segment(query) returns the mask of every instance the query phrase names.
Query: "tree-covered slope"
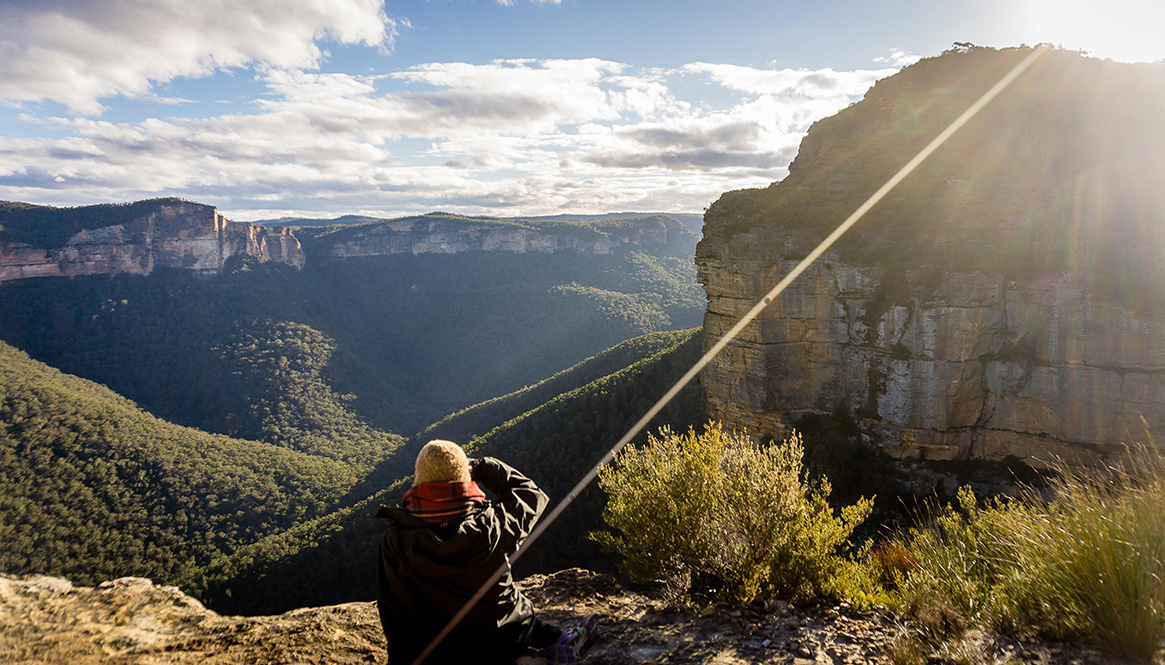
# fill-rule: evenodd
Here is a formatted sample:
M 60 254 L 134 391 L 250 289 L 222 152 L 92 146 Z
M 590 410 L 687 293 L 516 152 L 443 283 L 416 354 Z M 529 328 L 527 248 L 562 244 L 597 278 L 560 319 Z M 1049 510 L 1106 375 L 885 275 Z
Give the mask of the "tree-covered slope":
M 9 573 L 36 573 L 65 576 L 78 583 L 91 584 L 127 575 L 137 575 L 190 588 L 199 586 L 200 568 L 218 555 L 334 509 L 338 500 L 360 477 L 347 463 L 253 441 L 240 440 L 173 425 L 158 419 L 103 386 L 59 372 L 0 341 L 0 570 Z
M 436 438 L 466 442 L 488 432 L 498 425 L 517 417 L 562 394 L 572 391 L 645 358 L 650 357 L 690 336 L 690 330 L 648 334 L 625 341 L 557 374 L 514 392 L 472 406 L 450 415 L 428 427 L 414 438 L 419 445 Z
M 550 496 L 556 504 L 701 356 L 701 329 L 693 329 L 678 337 L 673 345 L 584 386 L 562 394 L 473 441 L 471 454 L 496 456 L 529 473 Z M 612 563 L 587 536 L 590 532 L 603 527 L 600 513 L 605 502 L 604 494 L 593 484 L 584 490 L 519 564 L 526 572 L 545 572 L 573 566 L 607 569 Z M 705 421 L 695 381 L 680 392 L 646 428 L 652 432 L 665 425 L 680 432 Z M 635 441 L 646 440 L 645 431 Z
M 341 358 L 335 372 L 337 388 L 358 395 L 353 407 L 391 431 L 416 432 L 445 415 L 536 382 L 627 339 L 652 332 L 690 327 L 701 321 L 704 299 L 696 283 L 691 257 L 661 256 L 633 250 L 602 257 L 570 253 L 521 255 L 480 252 L 455 255 L 392 256 L 334 261 L 316 268 L 333 297 L 346 303 L 347 318 L 359 317 L 360 326 L 344 334 L 354 352 Z
M 537 481 L 556 503 L 699 357 L 699 329 L 661 334 L 638 343 L 644 346 L 659 342 L 660 349 L 571 391 L 556 396 L 484 434 L 472 443 L 473 455 L 493 455 L 510 462 Z M 294 527 L 217 560 L 207 571 L 208 584 L 202 599 L 219 611 L 249 613 L 281 611 L 302 606 L 372 598 L 375 587 L 375 555 L 385 524 L 372 517 L 380 504 L 397 504 L 411 481 L 405 477 L 386 489 L 382 487 L 354 506 Z M 601 492 L 592 485 L 518 565 L 521 573 L 575 566 L 613 568 L 587 538 L 588 532 L 600 526 Z M 651 425 L 652 430 L 666 424 L 680 430 L 703 421 L 695 385 L 689 386 Z M 598 360 L 592 359 L 575 370 L 580 372 Z

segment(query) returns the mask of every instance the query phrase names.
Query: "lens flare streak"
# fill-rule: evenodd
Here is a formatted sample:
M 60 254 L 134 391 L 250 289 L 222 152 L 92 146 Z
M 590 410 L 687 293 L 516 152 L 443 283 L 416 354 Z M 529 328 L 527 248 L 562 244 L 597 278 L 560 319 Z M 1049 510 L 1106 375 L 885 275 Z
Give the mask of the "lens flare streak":
M 875 205 L 1046 52 L 1046 48 L 1038 47 L 983 95 L 894 175 L 843 222 L 763 297 L 684 374 L 588 472 L 560 502 L 539 523 L 509 561 L 510 566 L 521 557 L 543 533 L 596 477 L 600 469 L 610 462 L 678 393 L 786 288 L 852 227 Z M 412 664 L 420 665 L 466 616 L 506 572 L 507 567 L 500 567 L 449 622 Z

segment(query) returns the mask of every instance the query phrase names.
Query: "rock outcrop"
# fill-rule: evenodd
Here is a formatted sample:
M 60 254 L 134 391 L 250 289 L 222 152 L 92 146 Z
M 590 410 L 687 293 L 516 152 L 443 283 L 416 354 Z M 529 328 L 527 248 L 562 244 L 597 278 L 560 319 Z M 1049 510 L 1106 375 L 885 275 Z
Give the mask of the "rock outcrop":
M 219 616 L 173 587 L 156 586 L 141 578 L 121 578 L 95 588 L 77 587 L 62 579 L 39 576 L 16 578 L 0 575 L 0 661 L 11 664 L 69 663 L 75 665 L 110 663 L 129 665 L 295 663 L 329 664 L 382 663 L 388 658 L 374 602 L 364 602 L 294 610 L 278 616 Z M 845 604 L 821 603 L 800 607 L 774 600 L 737 610 L 713 603 L 695 612 L 677 609 L 657 598 L 625 590 L 609 576 L 573 569 L 524 579 L 517 584 L 532 599 L 541 618 L 562 626 L 575 625 L 592 612 L 601 616 L 597 638 L 584 655 L 583 663 L 614 665 L 662 664 L 669 665 L 748 665 L 765 662 L 811 665 L 818 663 L 889 663 L 896 643 L 912 630 L 882 609 L 860 611 Z M 1101 653 L 1078 646 L 1012 639 L 971 630 L 959 647 L 978 658 L 973 662 L 1031 662 L 1091 665 L 1107 662 Z M 950 654 L 934 653 L 932 662 L 950 662 Z M 1165 663 L 1165 649 L 1154 662 Z
M 122 578 L 93 587 L 76 587 L 64 579 L 40 576 L 15 578 L 0 576 L 0 661 L 7 663 L 68 663 L 75 665 L 98 663 L 150 664 L 179 663 L 225 664 L 230 663 L 361 663 L 386 661 L 384 640 L 373 603 L 354 603 L 322 608 L 307 608 L 272 617 L 222 617 L 172 586 L 154 586 L 147 578 Z
M 948 460 L 1021 458 L 1038 465 L 1058 456 L 1073 464 L 1093 464 L 1131 445 L 1165 441 L 1165 190 L 1165 66 L 1122 65 L 1055 50 L 1046 55 L 878 206 L 778 298 L 703 372 L 709 416 L 759 436 L 783 436 L 800 415 L 852 412 L 867 440 L 896 457 Z M 1028 53 L 1027 49 L 998 50 L 970 48 L 923 61 L 876 85 L 862 102 L 812 127 L 786 180 L 767 189 L 729 192 L 709 209 L 696 260 L 708 300 L 704 331 L 706 350 L 826 235 L 971 102 Z
M 169 199 L 127 206 L 115 223 L 80 228 L 62 243 L 39 243 L 0 240 L 0 281 L 37 277 L 119 274 L 149 274 L 157 267 L 180 268 L 203 274 L 214 274 L 222 271 L 228 259 L 235 256 L 248 256 L 302 267 L 304 258 L 298 241 L 288 228 L 268 228 L 226 219 L 212 206 Z M 117 218 L 118 208 L 109 207 L 107 217 Z M 67 219 L 70 210 L 61 210 L 58 215 Z

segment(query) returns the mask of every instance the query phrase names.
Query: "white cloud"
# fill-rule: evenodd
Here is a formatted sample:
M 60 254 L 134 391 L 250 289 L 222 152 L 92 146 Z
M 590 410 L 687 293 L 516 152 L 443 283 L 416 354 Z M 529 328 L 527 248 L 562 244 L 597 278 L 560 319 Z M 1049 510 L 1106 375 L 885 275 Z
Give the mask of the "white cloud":
M 611 76 L 622 72 L 626 65 L 595 59 L 573 60 L 499 60 L 486 65 L 473 65 L 462 63 L 438 63 L 423 65 L 392 74 L 393 78 L 411 83 L 421 83 L 440 88 L 436 91 L 403 95 L 398 98 L 403 107 L 426 123 L 445 131 L 479 130 L 491 126 L 499 131 L 515 132 L 548 131 L 560 126 L 598 120 L 616 120 L 622 110 L 607 90 Z
M 99 100 L 117 95 L 136 96 L 149 94 L 152 84 L 180 77 L 198 77 L 235 67 L 316 68 L 324 57 L 318 42 L 329 39 L 340 43 L 390 47 L 400 23 L 385 14 L 381 0 L 198 0 L 9 0 L 0 4 L 0 99 L 16 102 L 57 101 L 80 113 L 97 114 L 103 109 Z
M 834 99 L 863 93 L 877 80 L 895 73 L 896 69 L 890 68 L 875 70 L 859 70 L 848 72 L 836 72 L 830 69 L 810 70 L 774 69 L 770 70 L 727 64 L 693 63 L 682 68 L 688 72 L 707 74 L 714 80 L 728 88 L 750 94 L 765 94 L 794 96 L 807 99 L 826 98 Z
M 913 64 L 922 58 L 921 56 L 915 55 L 899 49 L 894 49 L 886 56 L 881 56 L 874 59 L 874 62 L 887 65 L 896 69 L 906 67 Z
M 406 213 L 439 209 L 471 213 L 524 214 L 621 210 L 699 211 L 725 190 L 764 185 L 783 176 L 809 124 L 857 100 L 884 70 L 868 72 L 764 70 L 699 62 L 676 71 L 646 70 L 601 60 L 503 60 L 483 64 L 431 63 L 378 76 L 271 68 L 259 74 L 267 92 L 249 111 L 202 118 L 165 117 L 138 122 L 113 122 L 91 118 L 21 119 L 47 126 L 43 138 L 0 137 L 0 198 L 69 204 L 174 195 L 205 201 L 240 219 L 287 214 Z M 732 92 L 713 109 L 704 99 L 679 96 L 674 85 L 680 77 L 697 78 Z

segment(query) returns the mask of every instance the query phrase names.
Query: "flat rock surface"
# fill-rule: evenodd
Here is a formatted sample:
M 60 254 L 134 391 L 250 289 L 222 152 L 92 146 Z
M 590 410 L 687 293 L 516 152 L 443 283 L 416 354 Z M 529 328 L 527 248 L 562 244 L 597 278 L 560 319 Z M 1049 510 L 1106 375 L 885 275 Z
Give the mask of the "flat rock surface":
M 0 663 L 104 663 L 149 664 L 383 663 L 388 658 L 374 602 L 300 609 L 276 616 L 243 617 L 218 615 L 174 587 L 157 586 L 142 578 L 121 578 L 94 588 L 76 587 L 62 579 L 39 576 L 17 578 L 0 575 Z M 628 665 L 641 663 L 721 665 L 772 663 L 799 665 L 891 662 L 890 654 L 909 631 L 909 625 L 881 610 L 858 611 L 843 604 L 823 603 L 799 608 L 777 600 L 741 611 L 714 604 L 695 612 L 680 611 L 655 598 L 626 590 L 611 577 L 571 568 L 551 575 L 534 575 L 518 583 L 533 600 L 543 619 L 567 626 L 595 612 L 602 616 L 598 637 L 582 661 L 589 664 Z M 1064 663 L 1090 665 L 1113 662 L 1096 651 L 1078 646 L 1025 641 L 971 632 L 958 644 L 920 657 L 919 663 Z M 1165 663 L 1161 653 L 1154 662 Z
M 40 576 L 18 579 L 0 576 L 0 663 L 63 663 L 74 665 L 97 663 L 169 664 L 382 663 L 388 658 L 374 602 L 366 602 L 295 610 L 282 615 L 254 617 L 220 616 L 174 587 L 156 586 L 141 578 L 123 578 L 94 587 L 75 587 L 65 580 Z

